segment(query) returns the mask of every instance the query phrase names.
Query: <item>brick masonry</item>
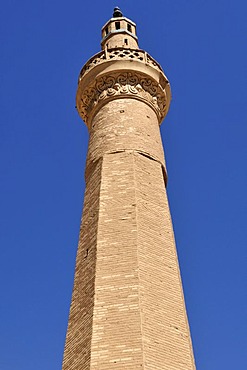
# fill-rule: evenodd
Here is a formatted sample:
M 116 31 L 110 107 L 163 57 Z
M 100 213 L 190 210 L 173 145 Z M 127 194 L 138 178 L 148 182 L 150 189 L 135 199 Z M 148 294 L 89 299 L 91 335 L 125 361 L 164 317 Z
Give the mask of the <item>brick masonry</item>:
M 92 120 L 86 169 L 86 189 L 83 216 L 78 249 L 73 293 L 63 363 L 63 370 L 82 370 L 139 369 L 190 370 L 195 369 L 193 354 L 181 282 L 174 238 L 165 185 L 166 176 L 164 156 L 157 117 L 153 109 L 142 101 L 127 97 L 109 101 L 98 111 Z

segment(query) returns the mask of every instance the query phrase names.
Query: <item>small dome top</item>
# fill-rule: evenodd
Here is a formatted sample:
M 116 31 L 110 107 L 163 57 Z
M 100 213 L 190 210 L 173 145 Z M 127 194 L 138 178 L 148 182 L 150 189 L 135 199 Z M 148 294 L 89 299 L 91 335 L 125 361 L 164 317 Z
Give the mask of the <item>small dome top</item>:
M 124 16 L 123 15 L 123 14 L 120 9 L 119 7 L 115 7 L 114 10 L 113 17 L 115 18 Z

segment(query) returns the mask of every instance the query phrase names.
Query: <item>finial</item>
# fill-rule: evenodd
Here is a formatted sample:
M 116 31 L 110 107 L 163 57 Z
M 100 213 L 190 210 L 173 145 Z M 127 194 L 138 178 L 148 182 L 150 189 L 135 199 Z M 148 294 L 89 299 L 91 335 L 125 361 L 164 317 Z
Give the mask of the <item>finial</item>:
M 124 16 L 123 15 L 119 7 L 115 7 L 114 10 L 113 17 L 115 18 L 120 17 Z

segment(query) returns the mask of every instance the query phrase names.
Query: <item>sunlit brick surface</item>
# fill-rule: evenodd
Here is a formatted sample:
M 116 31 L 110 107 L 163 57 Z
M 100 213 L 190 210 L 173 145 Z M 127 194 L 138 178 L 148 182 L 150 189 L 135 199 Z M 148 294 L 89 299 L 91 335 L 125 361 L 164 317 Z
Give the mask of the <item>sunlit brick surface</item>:
M 63 370 L 153 369 L 176 370 L 191 370 L 195 368 L 174 240 L 169 208 L 166 195 L 164 157 L 157 117 L 153 110 L 143 102 L 133 99 L 122 98 L 108 102 L 94 117 L 91 129 L 86 172 L 86 190 L 83 215 L 76 266 L 74 287 L 64 357 Z

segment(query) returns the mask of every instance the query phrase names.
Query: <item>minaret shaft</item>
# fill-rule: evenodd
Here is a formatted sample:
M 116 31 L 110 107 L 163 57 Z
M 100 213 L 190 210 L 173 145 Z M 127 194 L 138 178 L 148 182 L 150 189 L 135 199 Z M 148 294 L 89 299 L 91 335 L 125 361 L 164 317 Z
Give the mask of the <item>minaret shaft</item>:
M 91 125 L 86 174 L 86 188 L 83 217 L 77 257 L 74 288 L 64 357 L 63 370 L 80 370 L 141 369 L 190 370 L 195 369 L 176 252 L 172 226 L 166 193 L 164 157 L 157 116 L 152 108 L 142 101 L 126 97 L 121 99 L 111 100 L 100 109 L 93 119 Z

